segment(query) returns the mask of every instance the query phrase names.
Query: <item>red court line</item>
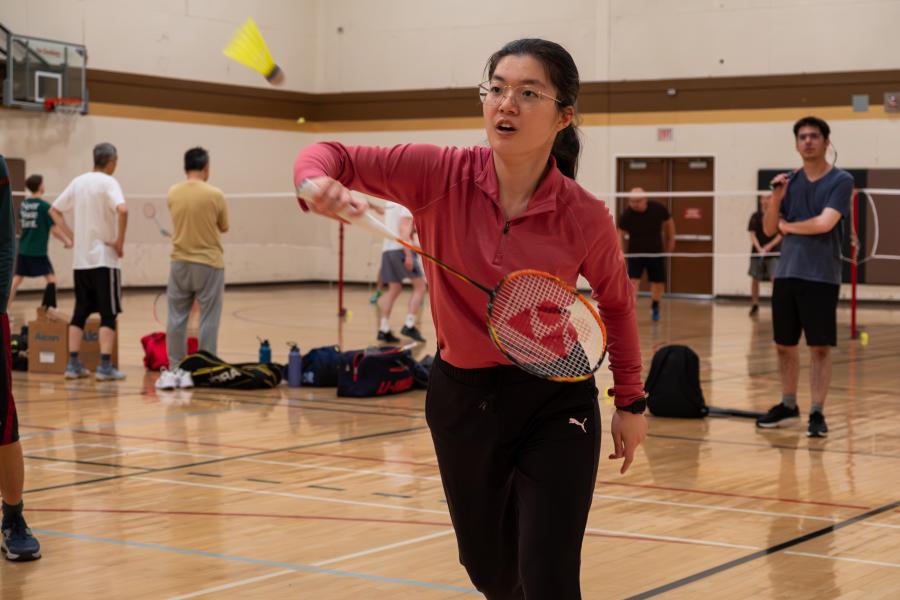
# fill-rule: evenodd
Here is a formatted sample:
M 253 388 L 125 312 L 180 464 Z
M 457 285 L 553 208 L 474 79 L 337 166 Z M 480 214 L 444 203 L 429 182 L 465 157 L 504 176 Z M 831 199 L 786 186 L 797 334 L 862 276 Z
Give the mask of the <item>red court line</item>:
M 62 508 L 50 508 L 29 506 L 28 512 L 79 513 L 132 514 L 171 516 L 198 516 L 221 517 L 243 517 L 300 520 L 314 520 L 406 525 L 422 525 L 444 527 L 452 527 L 452 523 L 388 519 L 343 517 L 312 515 L 302 515 L 259 513 L 228 512 L 188 511 L 171 511 L 122 509 Z
M 869 510 L 871 507 L 866 506 L 808 500 L 803 500 L 769 496 L 764 496 L 743 494 L 687 488 L 683 488 L 668 486 L 662 486 L 650 484 L 642 484 L 618 482 L 606 480 L 598 480 L 597 483 L 649 489 L 670 491 L 739 498 L 782 502 L 789 503 L 815 505 L 831 507 L 865 510 Z
M 620 482 L 605 480 L 597 480 L 598 484 L 698 494 L 725 497 L 783 502 L 806 505 L 811 505 L 860 510 L 868 510 L 873 507 L 838 503 L 744 494 L 689 488 Z M 140 436 L 85 430 L 73 430 L 66 427 L 66 431 L 109 437 L 191 445 L 209 446 L 254 451 L 276 451 L 270 448 L 265 448 L 196 441 L 176 440 L 146 436 Z M 303 451 L 286 451 L 284 452 L 301 455 L 305 454 L 330 458 L 341 458 L 376 462 L 384 464 L 401 464 L 437 468 L 437 464 L 411 461 L 403 461 L 350 455 Z M 42 426 L 28 425 L 24 427 L 58 431 L 57 428 Z

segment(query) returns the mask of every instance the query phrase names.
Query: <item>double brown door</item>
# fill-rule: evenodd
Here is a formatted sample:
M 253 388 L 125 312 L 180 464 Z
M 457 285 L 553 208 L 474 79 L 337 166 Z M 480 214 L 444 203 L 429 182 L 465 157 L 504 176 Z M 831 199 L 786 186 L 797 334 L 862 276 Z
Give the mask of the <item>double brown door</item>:
M 711 192 L 714 188 L 714 160 L 710 157 L 629 157 L 617 159 L 617 191 L 626 192 L 637 186 L 648 192 Z M 675 253 L 713 253 L 714 215 L 714 199 L 710 196 L 669 196 L 649 199 L 663 205 L 668 209 L 674 221 L 676 232 Z M 713 263 L 711 255 L 694 257 L 672 257 L 666 259 L 666 292 L 689 295 L 713 295 Z M 627 199 L 621 198 L 617 202 L 616 213 L 620 216 L 627 206 Z M 641 289 L 647 289 L 646 276 L 641 284 Z

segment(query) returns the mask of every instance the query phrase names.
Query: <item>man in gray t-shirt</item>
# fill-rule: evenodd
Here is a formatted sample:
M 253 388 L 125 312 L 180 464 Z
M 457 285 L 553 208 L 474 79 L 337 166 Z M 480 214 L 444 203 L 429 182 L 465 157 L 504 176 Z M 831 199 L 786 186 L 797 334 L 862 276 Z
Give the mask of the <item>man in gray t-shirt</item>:
M 854 184 L 852 176 L 828 163 L 826 159 L 830 130 L 826 122 L 815 117 L 805 117 L 794 125 L 796 148 L 803 161 L 803 167 L 790 174 L 781 174 L 772 179 L 772 209 L 764 217 L 764 229 L 767 236 L 779 232 L 784 236 L 772 294 L 774 339 L 779 357 L 782 388 L 782 401 L 757 420 L 757 426 L 764 428 L 777 427 L 800 419 L 796 397 L 799 379 L 799 358 L 798 345 L 801 333 L 805 334 L 810 353 L 810 382 L 811 406 L 807 433 L 808 437 L 826 437 L 828 431 L 823 411 L 831 376 L 831 347 L 836 345 L 836 311 L 841 279 L 841 237 L 850 209 Z

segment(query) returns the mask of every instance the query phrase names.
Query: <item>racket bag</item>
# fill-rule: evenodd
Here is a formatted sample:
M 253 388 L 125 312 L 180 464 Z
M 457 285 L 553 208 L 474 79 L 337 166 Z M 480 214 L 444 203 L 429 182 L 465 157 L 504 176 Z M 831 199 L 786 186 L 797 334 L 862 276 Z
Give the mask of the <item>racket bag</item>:
M 704 418 L 708 413 L 699 379 L 699 357 L 691 348 L 681 345 L 669 345 L 661 348 L 654 354 L 645 386 L 649 411 L 655 416 L 681 418 Z
M 338 383 L 338 374 L 340 366 L 340 352 L 337 346 L 324 346 L 311 349 L 302 358 L 301 374 L 302 385 L 314 387 L 335 387 Z
M 283 366 L 273 363 L 228 363 L 213 354 L 202 350 L 195 353 L 187 355 L 178 366 L 184 370 L 190 372 L 194 385 L 200 387 L 210 387 L 245 390 L 274 388 L 281 382 L 283 374 Z
M 337 385 L 337 395 L 351 397 L 371 397 L 402 393 L 412 388 L 415 384 L 413 369 L 416 363 L 409 350 L 388 347 L 341 353 Z

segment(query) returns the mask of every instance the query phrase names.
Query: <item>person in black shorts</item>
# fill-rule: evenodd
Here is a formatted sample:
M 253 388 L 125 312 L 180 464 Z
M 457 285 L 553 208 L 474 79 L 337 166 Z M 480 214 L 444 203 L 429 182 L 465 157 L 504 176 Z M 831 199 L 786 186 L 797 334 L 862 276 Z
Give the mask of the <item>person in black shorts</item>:
M 748 229 L 752 245 L 749 273 L 752 279 L 751 289 L 752 303 L 750 316 L 758 315 L 759 281 L 769 281 L 773 278 L 778 262 L 778 257 L 772 254 L 779 253 L 782 236 L 779 232 L 774 236 L 767 236 L 763 230 L 763 215 L 771 209 L 771 195 L 765 195 L 760 198 L 760 203 L 756 212 L 751 215 L 748 225 Z
M 0 548 L 8 560 L 17 561 L 35 560 L 41 557 L 40 545 L 25 521 L 23 514 L 24 467 L 23 454 L 19 438 L 17 413 L 12 391 L 10 333 L 7 311 L 7 302 L 10 289 L 16 246 L 16 228 L 9 174 L 4 157 L 0 155 L 0 493 L 2 497 L 2 512 Z
M 117 314 L 122 313 L 120 260 L 124 253 L 124 242 L 127 225 L 127 208 L 120 185 L 112 176 L 117 166 L 117 150 L 111 143 L 100 143 L 93 148 L 94 169 L 75 178 L 55 200 L 50 210 L 52 219 L 74 242 L 73 259 L 75 306 L 69 329 L 69 359 L 65 372 L 66 379 L 76 379 L 89 376 L 89 371 L 80 363 L 79 354 L 85 324 L 89 314 L 100 313 L 100 363 L 94 378 L 99 381 L 123 380 L 126 376 L 111 363 L 112 349 L 115 343 Z M 76 233 L 72 234 L 62 214 L 68 211 L 74 211 Z
M 658 202 L 649 202 L 645 196 L 633 196 L 628 199 L 628 206 L 619 218 L 617 225 L 619 231 L 622 250 L 625 254 L 657 254 L 674 252 L 675 243 L 675 227 L 674 222 L 667 208 Z M 633 283 L 636 297 L 643 272 L 647 272 L 651 293 L 651 314 L 653 321 L 658 321 L 660 317 L 659 305 L 663 292 L 666 278 L 664 256 L 628 256 L 627 260 L 628 274 Z M 645 189 L 636 187 L 631 190 L 631 194 L 644 194 Z M 626 244 L 626 233 L 629 239 Z
M 15 272 L 9 298 L 9 306 L 13 302 L 17 289 L 25 277 L 44 277 L 47 282 L 41 306 L 56 307 L 56 277 L 48 255 L 48 241 L 51 234 L 63 242 L 66 248 L 72 248 L 72 242 L 53 221 L 49 213 L 50 204 L 41 198 L 45 192 L 42 175 L 34 174 L 27 178 L 26 187 L 32 195 L 22 201 L 19 211 L 19 221 L 21 228 Z
M 826 159 L 830 129 L 824 120 L 810 116 L 796 122 L 793 129 L 796 147 L 804 166 L 790 174 L 780 174 L 773 179 L 772 208 L 764 217 L 764 230 L 767 235 L 783 234 L 780 259 L 775 274 L 772 301 L 774 337 L 779 359 L 783 399 L 757 420 L 757 427 L 771 428 L 798 421 L 797 391 L 799 380 L 799 358 L 798 345 L 801 333 L 805 334 L 810 353 L 810 383 L 811 405 L 807 433 L 808 437 L 826 437 L 828 432 L 823 410 L 831 377 L 831 347 L 836 345 L 836 311 L 842 274 L 841 245 L 843 221 L 849 216 L 854 183 L 850 174 L 829 164 Z

